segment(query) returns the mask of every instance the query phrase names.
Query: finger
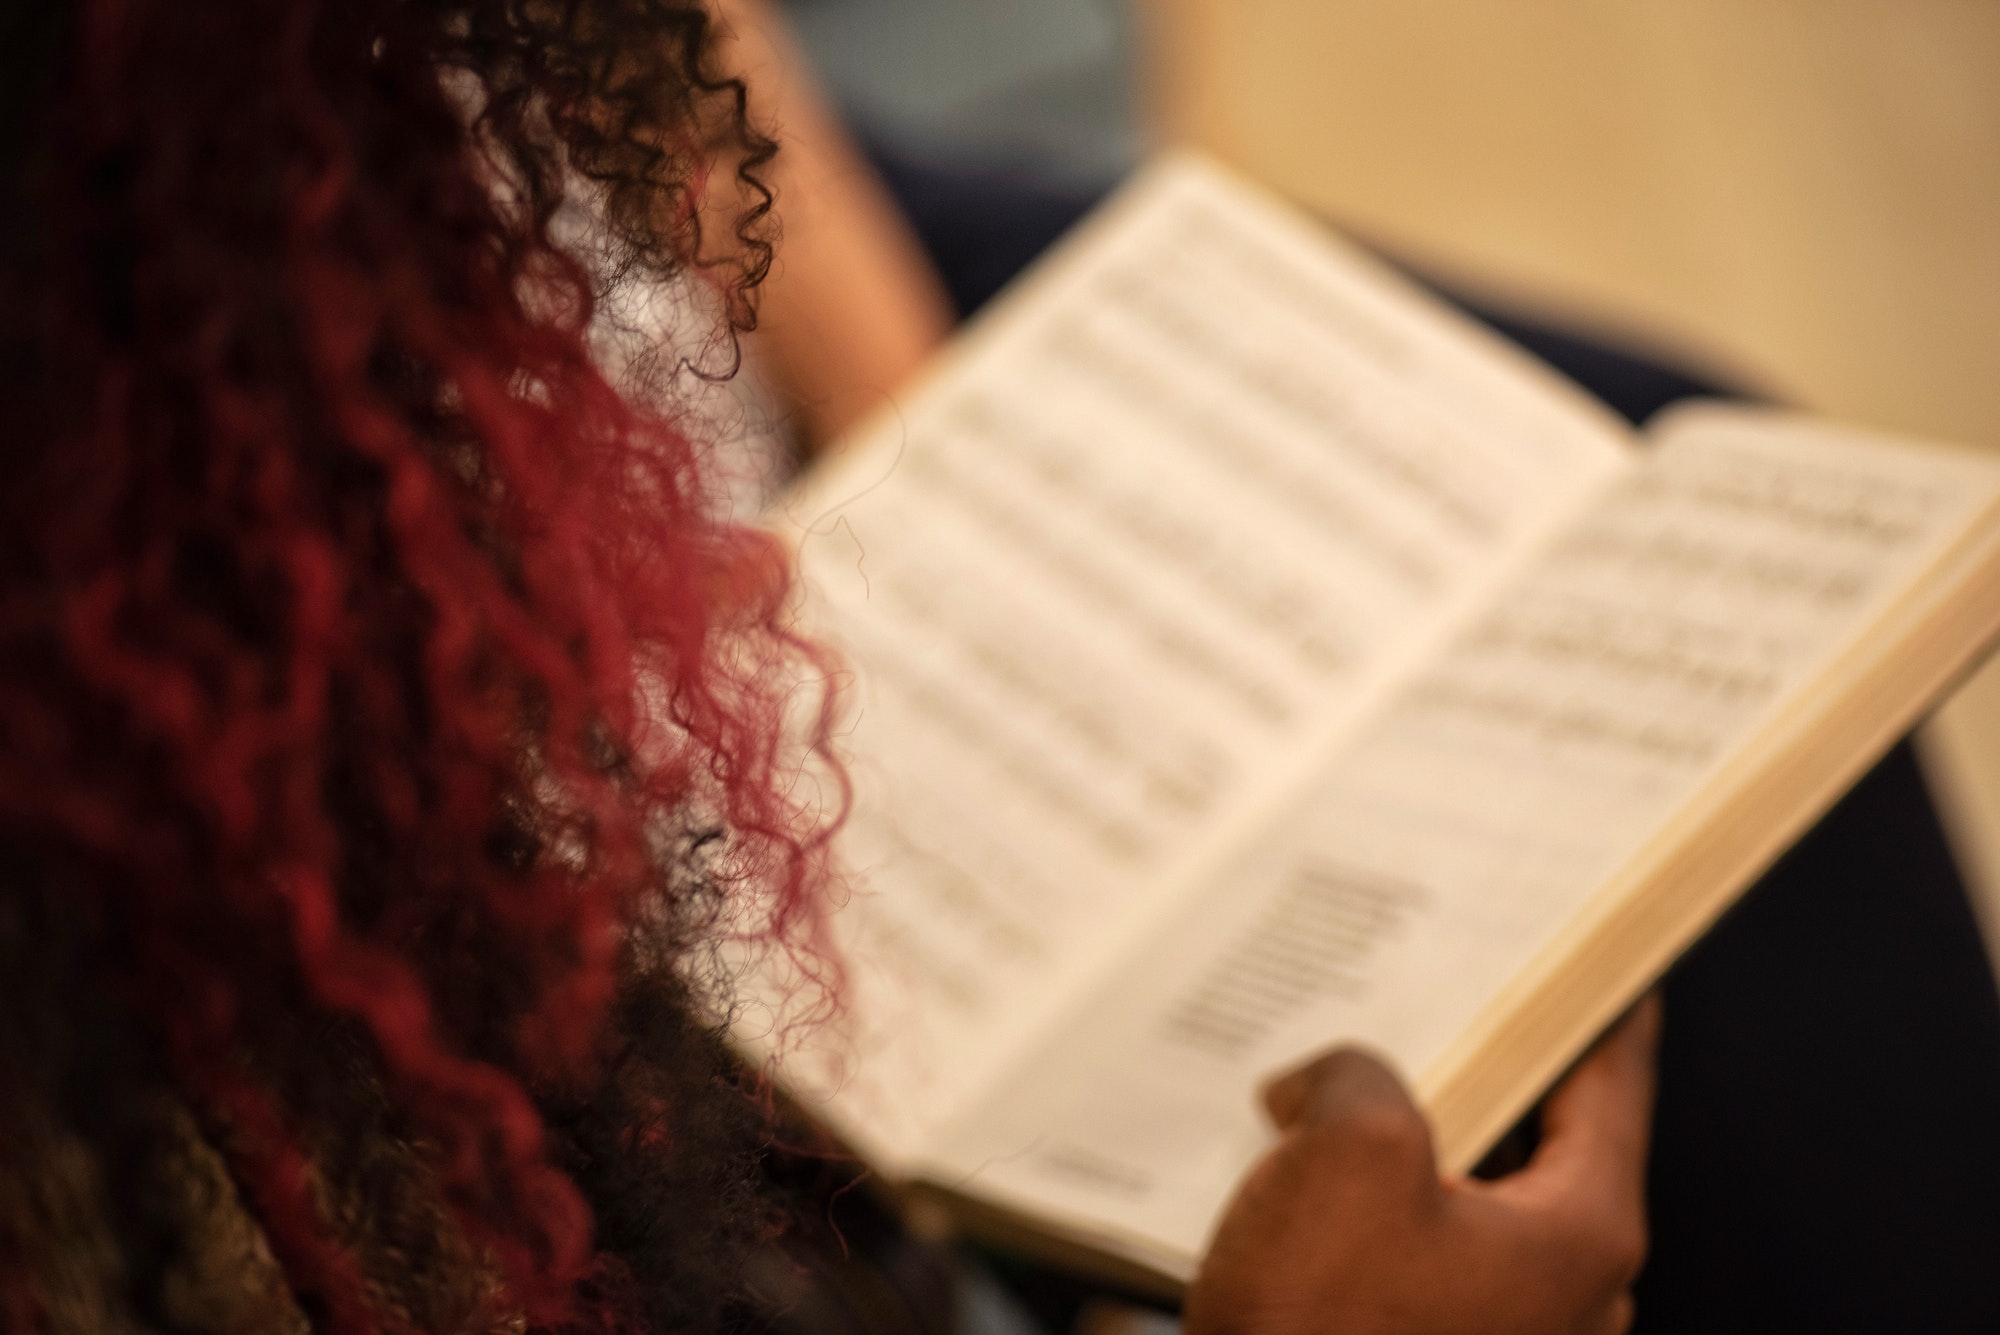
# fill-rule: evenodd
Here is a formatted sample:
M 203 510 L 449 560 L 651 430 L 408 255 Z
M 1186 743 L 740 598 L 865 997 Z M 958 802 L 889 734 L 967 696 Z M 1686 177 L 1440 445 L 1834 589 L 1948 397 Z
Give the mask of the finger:
M 1398 1078 L 1381 1060 L 1357 1048 L 1341 1048 L 1320 1056 L 1267 1084 L 1263 1091 L 1264 1104 L 1274 1124 L 1285 1130 L 1297 1124 L 1314 1124 L 1382 1111 L 1386 1115 L 1407 1115 L 1421 1121 L 1422 1115 Z
M 1266 1082 L 1261 1091 L 1261 1099 L 1272 1124 L 1282 1130 L 1295 1124 L 1304 1113 L 1318 1079 L 1320 1067 L 1328 1058 L 1324 1056 Z
M 1569 1171 L 1627 1169 L 1642 1170 L 1649 1143 L 1656 1079 L 1657 1052 L 1662 1024 L 1662 1007 L 1657 994 L 1649 994 L 1598 1042 L 1545 1103 L 1542 1118 L 1542 1143 L 1531 1165 Z
M 1650 1134 L 1661 1011 L 1657 997 L 1649 997 L 1598 1043 L 1549 1099 L 1543 1111 L 1541 1145 L 1526 1169 L 1492 1186 L 1497 1196 L 1564 1216 L 1595 1231 L 1621 1267 L 1636 1268 L 1644 1247 L 1644 1177 Z
M 1273 1081 L 1264 1090 L 1264 1103 L 1281 1129 L 1314 1129 L 1341 1139 L 1385 1141 L 1430 1154 L 1430 1124 L 1400 1079 L 1380 1059 L 1353 1047 L 1341 1047 Z
M 1589 1323 L 1583 1335 L 1627 1335 L 1635 1319 L 1636 1311 L 1634 1300 L 1630 1290 L 1620 1292 L 1593 1323 Z

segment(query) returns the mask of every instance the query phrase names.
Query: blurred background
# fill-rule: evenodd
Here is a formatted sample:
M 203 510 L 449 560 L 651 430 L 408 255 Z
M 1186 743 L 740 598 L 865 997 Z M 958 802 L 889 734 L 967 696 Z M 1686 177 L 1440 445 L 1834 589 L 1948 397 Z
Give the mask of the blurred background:
M 1013 172 L 1083 198 L 1107 188 L 1159 143 L 1204 147 L 1391 255 L 1487 304 L 1594 336 L 1847 421 L 2000 448 L 2000 5 L 1988 0 L 1316 0 L 790 0 L 785 8 L 828 90 L 879 157 Z M 1926 769 L 2000 961 L 2000 668 L 1989 668 L 1957 695 L 1920 737 Z
M 783 7 L 824 86 L 866 140 L 894 154 L 944 165 L 1025 171 L 1056 187 L 1096 192 L 1115 182 L 1138 162 L 1155 133 L 1142 109 L 1140 91 L 1153 76 L 1154 63 L 1139 41 L 1142 22 L 1152 16 L 1141 0 L 949 0 L 785 0 Z

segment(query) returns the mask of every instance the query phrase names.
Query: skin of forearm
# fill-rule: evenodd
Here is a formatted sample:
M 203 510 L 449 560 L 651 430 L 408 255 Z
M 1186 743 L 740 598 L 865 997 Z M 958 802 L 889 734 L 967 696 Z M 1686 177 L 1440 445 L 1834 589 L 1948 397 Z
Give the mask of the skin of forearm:
M 759 294 L 758 325 L 748 347 L 761 375 L 793 412 L 804 446 L 816 452 L 889 399 L 934 352 L 954 322 L 947 294 L 915 235 L 876 175 L 848 137 L 779 15 L 765 0 L 712 0 L 714 11 L 728 32 L 722 58 L 749 86 L 753 118 L 779 141 L 781 151 L 766 172 L 781 225 L 773 267 Z

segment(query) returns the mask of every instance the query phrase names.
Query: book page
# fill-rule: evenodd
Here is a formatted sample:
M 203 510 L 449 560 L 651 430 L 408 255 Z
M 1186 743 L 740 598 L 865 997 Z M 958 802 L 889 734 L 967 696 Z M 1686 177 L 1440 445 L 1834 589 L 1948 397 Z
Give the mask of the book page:
M 813 627 L 854 665 L 845 739 L 857 801 L 842 847 L 854 886 L 834 925 L 850 973 L 843 1021 L 799 1037 L 753 1008 L 747 1026 L 787 1035 L 784 1076 L 868 1154 L 896 1162 L 1062 1005 L 1112 953 L 1172 904 L 1222 838 L 1308 772 L 1414 652 L 1598 480 L 1631 460 L 1619 430 L 1593 406 L 1307 225 L 1206 168 L 1183 162 L 1156 170 L 980 333 L 898 419 L 881 424 L 833 479 L 793 505 Z
M 2000 462 L 1967 452 L 1889 445 L 1771 418 L 1712 410 L 1687 417 L 1646 464 L 1619 482 L 1374 718 L 1295 810 L 1099 993 L 1088 1019 L 1027 1060 L 951 1140 L 952 1186 L 1066 1220 L 1172 1272 L 1187 1273 L 1228 1193 L 1269 1140 L 1253 1105 L 1258 1080 L 1340 1042 L 1379 1049 L 1423 1092 L 1434 1065 L 1680 811 L 1886 618 L 2000 496 Z

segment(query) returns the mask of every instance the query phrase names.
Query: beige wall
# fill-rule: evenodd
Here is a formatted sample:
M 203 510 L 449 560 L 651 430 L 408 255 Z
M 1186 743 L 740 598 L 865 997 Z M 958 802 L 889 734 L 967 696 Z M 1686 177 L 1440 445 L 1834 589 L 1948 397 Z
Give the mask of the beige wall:
M 2000 2 L 1962 0 L 1154 0 L 1157 120 L 1172 136 L 1202 143 L 1353 227 L 1498 288 L 1696 347 L 1751 370 L 1776 389 L 1848 418 L 2000 443 L 2000 48 Z

